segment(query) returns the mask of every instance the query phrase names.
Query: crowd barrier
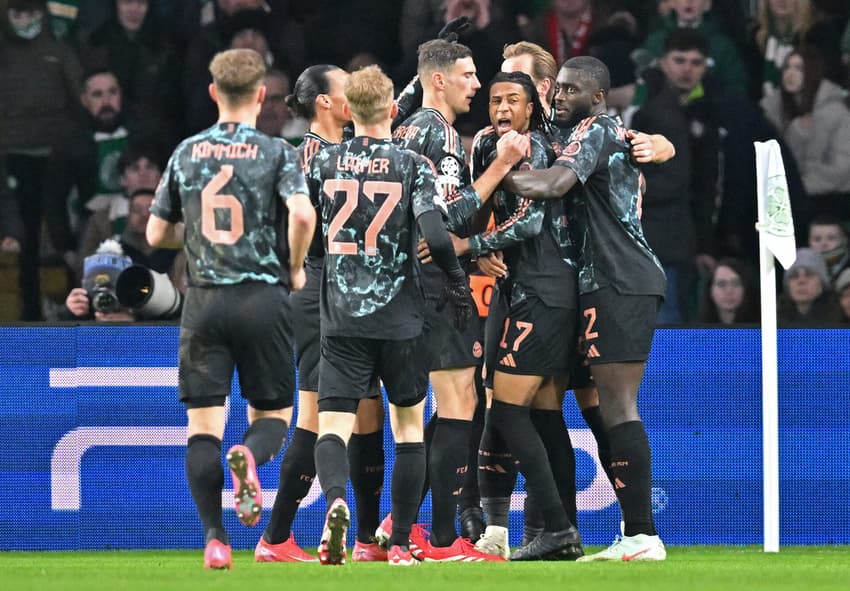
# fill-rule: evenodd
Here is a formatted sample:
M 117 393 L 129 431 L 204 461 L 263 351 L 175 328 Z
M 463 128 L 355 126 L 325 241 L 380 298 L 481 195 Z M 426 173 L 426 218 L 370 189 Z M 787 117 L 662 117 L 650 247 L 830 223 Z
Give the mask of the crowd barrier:
M 0 497 L 0 550 L 188 548 L 203 546 L 202 532 L 184 478 L 185 415 L 176 398 L 177 326 L 92 326 L 0 327 Z M 757 329 L 658 329 L 641 391 L 640 407 L 652 446 L 654 469 L 653 508 L 659 532 L 667 544 L 759 544 L 762 532 L 760 334 Z M 850 544 L 850 330 L 780 330 L 779 337 L 781 543 L 786 544 Z M 586 543 L 605 544 L 618 533 L 620 518 L 613 493 L 596 458 L 594 440 L 568 394 L 564 407 L 577 457 L 579 526 Z M 317 544 L 326 505 L 315 482 L 292 528 L 299 543 L 306 547 Z M 268 510 L 257 527 L 247 529 L 238 523 L 231 504 L 232 490 L 222 494 L 226 526 L 235 547 L 253 547 L 268 520 Z M 237 442 L 246 426 L 245 404 L 239 395 L 231 397 L 223 449 Z M 276 490 L 280 457 L 259 469 L 269 508 Z M 517 544 L 521 535 L 522 479 L 512 498 L 511 543 Z M 385 429 L 387 467 L 381 511 L 388 511 L 393 448 L 388 425 Z M 427 500 L 419 516 L 422 523 L 430 520 L 430 504 Z

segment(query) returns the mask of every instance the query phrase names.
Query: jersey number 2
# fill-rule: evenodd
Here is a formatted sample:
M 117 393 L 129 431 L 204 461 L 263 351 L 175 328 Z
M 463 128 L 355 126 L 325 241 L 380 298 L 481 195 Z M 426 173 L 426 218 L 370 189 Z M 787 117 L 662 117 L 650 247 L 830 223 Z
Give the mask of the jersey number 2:
M 360 182 L 354 179 L 329 179 L 324 182 L 323 189 L 326 196 L 331 199 L 335 198 L 336 193 L 341 192 L 345 194 L 345 201 L 340 209 L 331 220 L 328 229 L 328 254 L 352 255 L 358 253 L 358 246 L 356 242 L 338 241 L 335 238 L 357 207 L 361 186 Z M 402 186 L 399 182 L 377 181 L 363 181 L 362 186 L 362 192 L 364 196 L 374 203 L 376 195 L 382 194 L 386 196 L 384 201 L 367 227 L 364 240 L 365 252 L 366 256 L 375 256 L 377 252 L 377 237 L 396 205 L 400 202 L 402 194 Z
M 212 243 L 233 245 L 244 234 L 243 209 L 242 204 L 232 195 L 218 193 L 228 182 L 233 176 L 234 171 L 233 165 L 225 164 L 203 189 L 201 195 L 201 208 L 202 234 Z M 215 221 L 215 209 L 225 209 L 230 211 L 230 230 L 217 229 Z

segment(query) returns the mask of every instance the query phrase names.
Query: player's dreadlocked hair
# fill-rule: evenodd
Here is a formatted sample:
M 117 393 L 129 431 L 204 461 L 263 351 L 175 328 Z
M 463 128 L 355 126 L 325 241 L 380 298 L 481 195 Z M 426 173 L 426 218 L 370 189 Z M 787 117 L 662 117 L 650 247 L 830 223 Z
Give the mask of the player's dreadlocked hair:
M 330 92 L 330 81 L 327 73 L 342 69 L 333 65 L 323 64 L 308 67 L 297 78 L 292 95 L 288 95 L 285 100 L 286 104 L 295 115 L 311 120 L 316 116 L 315 102 L 319 94 L 326 94 Z
M 536 130 L 544 133 L 548 133 L 550 129 L 550 125 L 535 85 L 532 79 L 526 74 L 522 72 L 498 72 L 489 83 L 488 88 L 488 94 L 490 89 L 494 84 L 502 82 L 509 82 L 522 86 L 527 96 L 528 100 L 532 103 L 533 107 L 529 123 L 529 130 Z
M 610 89 L 610 74 L 608 68 L 601 60 L 590 56 L 580 56 L 569 59 L 563 64 L 562 68 L 578 70 L 582 72 L 582 77 L 592 79 L 606 95 Z

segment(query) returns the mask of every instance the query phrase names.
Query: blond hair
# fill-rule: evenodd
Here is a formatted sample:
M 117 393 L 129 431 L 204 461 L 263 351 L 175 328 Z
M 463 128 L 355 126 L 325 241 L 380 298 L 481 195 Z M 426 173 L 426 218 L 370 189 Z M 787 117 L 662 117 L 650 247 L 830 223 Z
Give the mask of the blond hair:
M 777 31 L 777 25 L 769 8 L 769 0 L 761 0 L 758 9 L 758 22 L 759 26 L 756 36 L 757 44 L 761 51 L 765 51 L 767 40 L 771 34 L 786 33 L 782 31 Z M 812 8 L 810 0 L 795 0 L 794 12 L 791 18 L 791 28 L 789 32 L 795 37 L 805 35 L 811 27 L 813 18 L 812 12 Z
M 231 49 L 216 54 L 210 62 L 209 69 L 220 97 L 223 97 L 228 104 L 236 106 L 248 101 L 256 90 L 261 85 L 266 72 L 265 60 L 255 51 L 250 49 Z
M 378 123 L 388 118 L 393 104 L 393 83 L 383 72 L 379 66 L 374 65 L 363 68 L 349 75 L 344 86 L 344 92 L 353 117 L 356 122 L 365 125 L 370 125 Z
M 558 69 L 556 61 L 552 54 L 539 45 L 528 41 L 521 41 L 516 43 L 505 45 L 502 55 L 503 59 L 507 59 L 529 54 L 532 58 L 532 69 L 531 76 L 536 84 L 547 78 L 553 81 L 557 79 Z

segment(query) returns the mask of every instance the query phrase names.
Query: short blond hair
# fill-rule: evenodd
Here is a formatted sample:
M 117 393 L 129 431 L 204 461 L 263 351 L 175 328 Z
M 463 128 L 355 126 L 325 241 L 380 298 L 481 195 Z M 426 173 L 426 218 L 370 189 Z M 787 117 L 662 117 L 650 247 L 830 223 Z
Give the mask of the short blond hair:
M 210 62 L 209 69 L 219 95 L 232 105 L 238 105 L 247 101 L 261 84 L 266 73 L 266 66 L 264 60 L 256 51 L 249 49 L 230 49 L 216 54 Z
M 556 61 L 552 54 L 538 44 L 526 41 L 521 41 L 516 43 L 505 45 L 502 55 L 503 59 L 507 59 L 524 55 L 530 55 L 532 59 L 532 69 L 531 76 L 536 84 L 547 78 L 554 82 L 557 79 L 558 69 Z
M 393 95 L 394 89 L 392 81 L 377 65 L 371 65 L 363 68 L 349 75 L 344 86 L 344 92 L 354 120 L 360 124 L 369 125 L 378 123 L 389 117 L 393 102 Z

